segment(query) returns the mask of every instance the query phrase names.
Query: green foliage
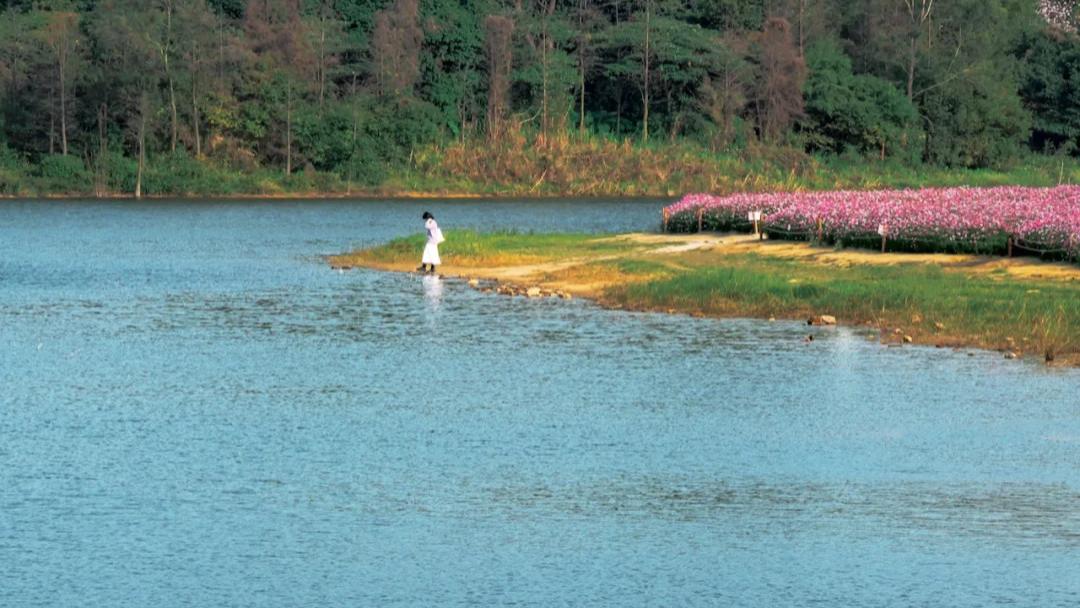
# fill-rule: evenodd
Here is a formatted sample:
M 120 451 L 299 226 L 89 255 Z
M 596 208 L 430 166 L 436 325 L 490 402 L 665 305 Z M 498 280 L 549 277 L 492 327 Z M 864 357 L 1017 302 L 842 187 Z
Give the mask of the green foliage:
M 70 155 L 53 154 L 42 156 L 37 165 L 37 175 L 40 179 L 39 186 L 46 191 L 75 192 L 90 191 L 92 182 L 92 175 L 80 158 Z
M 407 32 L 400 23 L 384 23 L 383 39 L 422 33 L 400 65 L 419 64 L 419 80 L 396 95 L 377 96 L 380 56 L 370 43 L 377 15 L 389 0 L 215 0 L 169 3 L 134 0 L 35 2 L 19 0 L 0 12 L 0 138 L 17 158 L 37 161 L 64 149 L 75 159 L 94 159 L 102 145 L 111 149 L 104 186 L 128 193 L 133 187 L 134 163 L 143 142 L 150 162 L 145 190 L 154 193 L 210 191 L 214 188 L 266 191 L 289 187 L 329 187 L 319 176 L 336 175 L 349 187 L 421 182 L 415 151 L 444 149 L 445 144 L 527 148 L 534 137 L 542 148 L 574 138 L 618 138 L 643 131 L 646 113 L 653 156 L 669 156 L 663 169 L 651 158 L 648 169 L 634 172 L 605 180 L 552 178 L 563 162 L 546 153 L 533 155 L 539 171 L 491 162 L 489 176 L 429 174 L 434 183 L 492 191 L 511 186 L 551 193 L 558 182 L 589 192 L 667 191 L 688 183 L 720 188 L 792 187 L 824 178 L 783 167 L 755 158 L 772 155 L 758 140 L 769 107 L 806 108 L 803 120 L 786 133 L 787 118 L 769 130 L 769 138 L 844 163 L 877 156 L 914 167 L 1009 167 L 1031 150 L 1080 152 L 1080 46 L 1076 35 L 1050 30 L 1036 17 L 1031 0 L 954 0 L 934 3 L 930 18 L 920 21 L 895 0 L 741 0 L 501 3 L 494 0 L 418 0 L 419 16 Z M 782 88 L 765 101 L 753 73 L 762 58 L 761 30 L 766 17 L 782 17 L 812 70 L 802 96 Z M 490 76 L 483 20 L 497 14 L 513 22 L 509 115 L 501 132 L 485 134 Z M 85 170 L 64 176 L 56 160 L 48 167 L 5 169 L 5 189 L 26 173 L 23 190 L 86 192 L 94 182 Z M 737 156 L 749 162 L 736 170 L 762 170 L 763 175 L 727 174 L 726 159 Z M 304 177 L 281 179 L 287 159 Z M 706 180 L 697 176 L 708 164 L 722 173 Z M 694 150 L 689 167 L 681 166 L 686 149 Z M 225 166 L 245 176 L 224 179 Z
M 143 192 L 149 195 L 178 194 L 203 194 L 212 192 L 213 175 L 204 164 L 197 161 L 184 152 L 179 152 L 154 157 L 147 164 L 143 178 Z
M 1019 91 L 1025 106 L 1033 115 L 1032 146 L 1035 150 L 1080 152 L 1080 41 L 1074 36 L 1051 35 L 1046 31 L 1028 33 L 1020 43 L 1016 52 L 1024 61 Z
M 766 3 L 762 0 L 700 0 L 693 5 L 697 9 L 693 19 L 705 27 L 721 30 L 744 30 L 748 31 L 760 29 L 767 12 Z
M 1017 1 L 987 2 L 983 0 L 959 0 L 943 5 L 941 17 L 955 24 L 935 42 L 955 50 L 952 55 L 934 54 L 927 57 L 917 84 L 916 99 L 926 123 L 927 141 L 925 159 L 933 163 L 948 166 L 981 167 L 998 166 L 1017 159 L 1029 137 L 1032 117 L 1024 107 L 1018 92 L 1021 65 L 1010 52 L 1023 32 L 1020 28 L 1033 11 L 1033 3 L 1025 3 L 1026 11 L 1022 10 Z
M 294 118 L 296 145 L 302 156 L 316 169 L 322 171 L 332 171 L 347 161 L 352 154 L 355 144 L 353 136 L 353 120 L 344 106 L 336 106 L 321 114 L 314 108 L 305 108 Z
M 364 123 L 363 130 L 367 140 L 366 144 L 377 150 L 380 158 L 389 163 L 399 163 L 407 159 L 418 145 L 437 140 L 440 132 L 441 115 L 437 108 L 429 103 L 418 100 L 403 100 L 395 106 L 389 106 L 385 104 L 373 104 L 369 109 L 370 119 Z
M 18 155 L 5 144 L 0 141 L 0 194 L 17 194 L 26 186 L 26 173 L 27 169 L 26 165 Z
M 421 57 L 421 78 L 418 87 L 420 96 L 438 108 L 442 113 L 441 124 L 454 136 L 475 127 L 484 110 L 487 82 L 482 21 L 493 9 L 491 3 L 483 1 L 445 2 L 434 0 L 424 0 L 421 4 L 422 18 L 441 25 L 427 30 L 423 44 L 424 51 Z
M 805 88 L 806 117 L 802 123 L 803 134 L 811 150 L 839 153 L 852 149 L 862 154 L 878 156 L 896 156 L 912 161 L 912 150 L 920 151 L 921 135 L 918 125 L 919 118 L 916 109 L 900 91 L 890 83 L 874 76 L 853 74 L 851 61 L 833 41 L 821 41 L 808 49 L 806 58 L 810 72 Z
M 110 151 L 105 161 L 106 185 L 112 191 L 117 192 L 130 193 L 134 192 L 136 181 L 138 165 L 137 160 L 124 155 L 118 151 Z
M 648 23 L 639 15 L 634 20 L 621 23 L 606 30 L 597 40 L 598 51 L 602 58 L 603 76 L 608 79 L 608 86 L 613 87 L 618 83 L 626 83 L 639 94 L 633 100 L 633 117 L 638 120 L 643 114 L 643 106 L 645 62 L 644 42 L 648 33 L 650 42 L 649 51 L 649 92 L 655 101 L 650 101 L 650 112 L 654 103 L 664 109 L 658 120 L 655 114 L 653 120 L 663 121 L 670 131 L 679 132 L 683 125 L 702 115 L 699 100 L 700 89 L 710 77 L 721 77 L 734 69 L 732 53 L 716 33 L 691 23 L 665 16 L 652 16 Z
M 957 80 L 926 95 L 922 106 L 928 125 L 926 159 L 935 164 L 976 168 L 997 166 L 1019 157 L 1023 143 L 1029 138 L 1031 116 L 1022 106 L 1020 98 L 1007 82 L 1001 82 L 995 74 L 986 74 L 966 80 Z
M 208 4 L 215 10 L 228 17 L 236 19 L 243 16 L 246 3 L 245 0 L 208 0 Z

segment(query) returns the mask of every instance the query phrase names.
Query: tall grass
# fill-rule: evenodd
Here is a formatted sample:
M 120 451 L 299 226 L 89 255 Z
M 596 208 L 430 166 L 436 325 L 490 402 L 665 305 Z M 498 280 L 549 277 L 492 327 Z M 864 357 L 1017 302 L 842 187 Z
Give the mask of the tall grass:
M 810 156 L 794 149 L 756 146 L 739 150 L 714 152 L 691 142 L 657 143 L 648 145 L 594 136 L 563 136 L 540 143 L 518 136 L 498 144 L 476 141 L 431 146 L 419 152 L 405 182 L 420 190 L 425 185 L 485 194 L 548 195 L 638 195 L 671 196 L 691 192 L 730 193 L 734 192 L 901 188 L 935 186 L 982 186 L 1007 185 L 1049 186 L 1061 183 L 1080 183 L 1080 166 L 1074 160 L 1032 155 L 1007 168 L 973 170 L 911 165 L 876 160 Z
M 411 193 L 493 195 L 560 196 L 675 196 L 691 192 L 729 193 L 733 192 L 900 188 L 926 186 L 1055 185 L 1059 183 L 1080 183 L 1080 165 L 1073 159 L 1031 155 L 1004 169 L 969 170 L 922 166 L 849 157 L 812 157 L 795 148 L 756 146 L 715 151 L 689 140 L 642 142 L 601 136 L 563 133 L 545 140 L 532 135 L 515 134 L 498 143 L 480 139 L 421 145 L 380 184 L 360 192 L 345 175 L 329 171 L 299 171 L 288 177 L 276 166 L 234 167 L 212 159 L 195 159 L 183 153 L 150 155 L 144 176 L 143 192 L 161 196 L 369 194 L 391 195 Z M 0 194 L 31 196 L 64 194 L 89 195 L 100 187 L 97 169 L 76 156 L 27 160 L 4 148 L 0 153 Z M 105 190 L 110 194 L 130 194 L 134 189 L 135 161 L 114 151 L 107 160 Z

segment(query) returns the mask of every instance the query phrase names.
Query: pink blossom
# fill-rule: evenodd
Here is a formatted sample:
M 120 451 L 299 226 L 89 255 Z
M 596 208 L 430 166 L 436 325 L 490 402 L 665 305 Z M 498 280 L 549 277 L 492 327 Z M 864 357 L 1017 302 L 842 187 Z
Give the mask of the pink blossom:
M 777 193 L 744 193 L 721 197 L 701 194 L 688 195 L 667 208 L 672 229 L 696 229 L 699 209 L 703 214 L 703 225 L 714 229 L 749 230 L 748 212 L 763 211 L 765 229 L 776 236 L 817 237 L 830 241 L 847 241 L 878 238 L 879 227 L 884 227 L 889 241 L 950 250 L 984 250 L 1011 237 L 1020 245 L 1043 250 L 1057 250 L 1071 257 L 1080 258 L 1080 186 L 1061 186 L 1053 188 L 1015 187 Z

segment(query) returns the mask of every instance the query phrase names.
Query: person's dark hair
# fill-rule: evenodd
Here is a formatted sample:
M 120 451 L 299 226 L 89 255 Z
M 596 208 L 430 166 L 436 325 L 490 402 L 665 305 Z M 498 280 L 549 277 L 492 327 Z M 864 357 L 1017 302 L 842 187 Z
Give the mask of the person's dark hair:
M 434 219 L 434 216 L 429 212 L 425 211 L 423 214 L 422 219 L 426 220 L 429 219 Z

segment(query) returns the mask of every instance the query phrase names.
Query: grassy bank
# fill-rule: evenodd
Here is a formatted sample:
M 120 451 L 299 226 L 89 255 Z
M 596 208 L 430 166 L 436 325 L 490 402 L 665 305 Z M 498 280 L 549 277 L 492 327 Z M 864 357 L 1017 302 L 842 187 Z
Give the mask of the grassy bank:
M 975 346 L 1073 363 L 1080 362 L 1080 269 L 1033 260 L 837 251 L 805 244 L 760 242 L 736 236 L 685 237 L 650 235 L 624 236 L 451 233 L 442 249 L 447 273 L 562 289 L 591 297 L 606 306 L 722 317 L 805 318 L 826 314 L 836 316 L 842 324 L 868 326 L 882 341 L 912 342 L 945 346 Z M 408 237 L 381 246 L 331 258 L 330 263 L 339 267 L 359 266 L 395 270 L 410 270 L 417 262 L 423 240 Z
M 405 160 L 361 174 L 382 176 L 376 181 L 360 179 L 354 168 L 348 171 L 320 170 L 307 164 L 287 177 L 280 169 L 212 158 L 196 159 L 183 153 L 151 155 L 143 176 L 142 191 L 145 196 L 239 197 L 408 196 L 422 194 L 437 196 L 673 196 L 689 192 L 727 193 L 731 192 L 901 188 L 931 186 L 1055 185 L 1061 183 L 1080 183 L 1080 164 L 1072 159 L 1033 155 L 1006 168 L 974 170 L 955 169 L 853 158 L 816 157 L 788 148 L 757 147 L 715 152 L 692 143 L 640 143 L 596 137 L 564 137 L 541 144 L 523 139 L 493 145 L 483 140 L 420 146 Z M 114 153 L 100 166 L 74 155 L 27 159 L 0 147 L 0 196 L 35 197 L 60 196 L 129 196 L 134 190 L 137 171 L 135 160 Z

